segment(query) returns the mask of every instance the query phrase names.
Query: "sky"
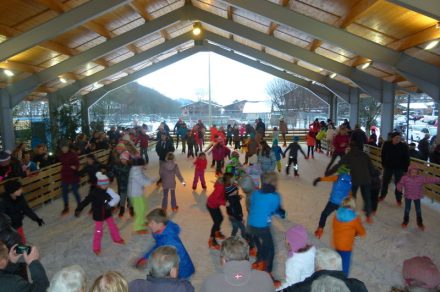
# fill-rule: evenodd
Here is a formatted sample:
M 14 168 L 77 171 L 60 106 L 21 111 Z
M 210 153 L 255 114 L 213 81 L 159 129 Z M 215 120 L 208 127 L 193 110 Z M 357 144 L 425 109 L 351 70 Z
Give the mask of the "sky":
M 211 100 L 222 105 L 226 105 L 231 103 L 235 100 L 242 100 L 261 101 L 269 99 L 266 90 L 267 83 L 274 79 L 274 76 L 214 53 L 201 52 L 142 77 L 137 82 L 142 85 L 152 88 L 173 99 L 184 98 L 190 99 L 196 101 L 201 98 L 208 100 L 208 75 L 208 61 L 209 55 L 211 62 Z

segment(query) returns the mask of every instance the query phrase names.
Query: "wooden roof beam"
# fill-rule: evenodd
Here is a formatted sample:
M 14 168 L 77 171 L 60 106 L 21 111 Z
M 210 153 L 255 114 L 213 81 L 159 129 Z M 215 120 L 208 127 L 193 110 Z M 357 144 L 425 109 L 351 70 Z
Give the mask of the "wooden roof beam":
M 64 6 L 60 1 L 56 0 L 37 0 L 35 1 L 43 5 L 51 10 L 61 13 L 65 12 L 66 10 Z
M 399 40 L 393 42 L 387 45 L 388 47 L 398 51 L 403 51 L 410 48 L 420 45 L 429 41 L 435 40 L 440 38 L 440 29 L 436 27 L 438 25 L 434 25 L 424 30 Z
M 353 58 L 344 63 L 350 66 L 355 67 L 371 62 L 371 60 L 370 59 L 359 56 L 357 56 Z
M 273 35 L 275 31 L 279 26 L 279 25 L 273 22 L 271 22 L 268 30 L 268 34 L 271 36 L 273 36 Z
M 281 3 L 280 4 L 285 7 L 287 7 L 289 4 L 290 0 L 281 0 Z
M 228 20 L 232 20 L 233 18 L 234 7 L 232 6 L 228 6 L 227 11 L 227 18 Z
M 166 41 L 171 39 L 171 37 L 169 33 L 164 29 L 159 31 L 161 32 L 160 33 L 161 35 Z
M 142 1 L 137 0 L 130 3 L 130 6 L 146 21 L 150 21 L 154 18 L 147 12 L 147 3 Z
M 38 66 L 30 65 L 22 63 L 11 61 L 5 61 L 0 63 L 0 68 L 2 69 L 15 70 L 23 72 L 35 73 L 36 72 L 42 71 L 44 68 Z
M 311 50 L 310 51 L 314 52 L 324 43 L 321 40 L 315 39 L 307 46 L 307 49 Z
M 383 1 L 384 0 L 360 0 L 355 6 L 350 9 L 348 13 L 339 19 L 335 24 L 337 27 L 344 28 L 344 29 L 354 22 L 358 19 L 374 6 Z
M 141 52 L 143 50 L 140 50 L 137 46 L 132 43 L 132 44 L 127 45 L 127 49 L 135 54 L 137 54 Z

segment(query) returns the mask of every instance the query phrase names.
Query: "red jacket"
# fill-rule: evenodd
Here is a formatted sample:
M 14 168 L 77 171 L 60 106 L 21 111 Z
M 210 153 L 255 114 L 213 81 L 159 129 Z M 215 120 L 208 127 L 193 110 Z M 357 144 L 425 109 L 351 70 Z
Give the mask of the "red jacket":
M 218 208 L 222 205 L 226 205 L 225 196 L 225 188 L 223 183 L 216 182 L 214 186 L 214 190 L 208 198 L 207 201 L 207 206 L 212 209 L 214 209 Z
M 77 154 L 70 151 L 66 153 L 62 153 L 59 158 L 60 162 L 62 166 L 61 171 L 61 181 L 68 184 L 78 183 L 80 182 L 79 169 L 79 159 Z M 74 168 L 76 169 L 72 169 L 72 166 L 76 167 Z
M 139 144 L 141 148 L 146 148 L 148 147 L 149 139 L 148 135 L 140 134 L 136 137 L 135 145 Z
M 348 135 L 344 135 L 338 134 L 334 137 L 333 144 L 335 150 L 334 152 L 338 154 L 345 154 L 346 147 L 347 148 L 349 145 L 349 137 Z
M 195 162 L 194 161 L 195 169 L 198 170 L 205 170 L 207 167 L 207 161 L 208 160 L 204 159 L 197 158 Z

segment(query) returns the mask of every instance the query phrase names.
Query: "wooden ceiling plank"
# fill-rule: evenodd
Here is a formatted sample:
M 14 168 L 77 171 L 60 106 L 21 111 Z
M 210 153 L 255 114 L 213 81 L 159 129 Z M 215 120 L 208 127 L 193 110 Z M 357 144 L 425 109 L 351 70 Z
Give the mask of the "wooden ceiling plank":
M 150 21 L 154 18 L 146 11 L 147 5 L 145 2 L 138 1 L 134 1 L 130 3 L 130 6 L 143 18 L 147 21 Z
M 232 20 L 233 18 L 233 13 L 234 9 L 233 6 L 228 6 L 227 11 L 227 16 L 228 20 Z
M 271 22 L 269 27 L 268 34 L 271 36 L 273 36 L 274 32 L 279 26 L 279 25 L 273 22 Z
M 57 0 L 35 0 L 39 3 L 45 6 L 51 10 L 55 11 L 59 13 L 62 13 L 66 11 L 64 5 Z
M 162 37 L 166 40 L 170 40 L 171 38 L 171 37 L 168 32 L 164 29 L 165 30 L 161 30 L 160 33 Z
M 35 73 L 36 72 L 42 71 L 44 68 L 38 66 L 21 63 L 17 62 L 10 61 L 0 62 L 0 68 L 2 69 L 15 70 L 25 72 Z
M 287 7 L 289 4 L 290 0 L 281 0 L 281 4 L 282 6 Z
M 364 14 L 370 10 L 373 7 L 379 3 L 383 1 L 384 0 L 360 0 L 356 5 L 351 8 L 347 14 L 342 17 L 336 22 L 336 26 L 340 27 L 341 28 L 345 28 L 347 27 L 358 19 Z
M 71 72 L 67 72 L 63 74 L 60 76 L 67 79 L 78 81 L 76 80 L 79 80 L 78 76 L 75 73 Z
M 94 21 L 90 21 L 87 23 L 83 24 L 83 28 L 84 27 L 106 38 L 106 39 L 110 39 L 114 37 L 114 34 L 105 28 L 106 27 Z
M 367 58 L 365 58 L 361 56 L 357 56 L 347 61 L 346 60 L 345 64 L 350 66 L 355 67 L 371 62 L 371 60 Z
M 137 54 L 141 52 L 141 51 L 137 46 L 132 43 L 132 44 L 127 45 L 127 49 L 134 53 L 135 54 Z
M 420 45 L 429 41 L 435 40 L 440 38 L 440 29 L 435 25 L 424 30 L 399 40 L 393 42 L 387 45 L 388 47 L 398 51 L 403 51 L 410 48 Z

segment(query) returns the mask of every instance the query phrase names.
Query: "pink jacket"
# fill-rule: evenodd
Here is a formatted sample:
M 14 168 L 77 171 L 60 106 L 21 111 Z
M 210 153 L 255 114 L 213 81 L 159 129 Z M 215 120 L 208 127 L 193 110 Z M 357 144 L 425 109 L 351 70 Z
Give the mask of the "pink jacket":
M 431 184 L 440 183 L 440 177 L 417 175 L 413 176 L 408 174 L 403 176 L 397 185 L 397 190 L 401 191 L 404 190 L 404 196 L 409 199 L 415 200 L 423 198 L 423 188 L 425 184 Z M 415 167 L 411 165 L 408 169 L 408 173 L 410 173 L 410 170 Z

